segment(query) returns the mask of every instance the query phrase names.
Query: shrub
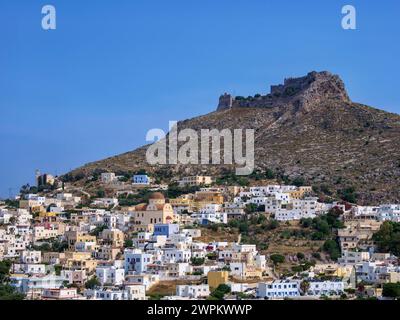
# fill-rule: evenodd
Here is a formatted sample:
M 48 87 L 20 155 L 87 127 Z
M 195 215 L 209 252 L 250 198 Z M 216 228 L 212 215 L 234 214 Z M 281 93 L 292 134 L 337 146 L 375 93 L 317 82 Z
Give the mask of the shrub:
M 303 260 L 305 257 L 305 255 L 303 253 L 299 252 L 298 251 L 297 255 L 296 255 L 299 260 Z
M 383 285 L 383 293 L 382 293 L 384 297 L 397 298 L 399 298 L 400 296 L 400 284 L 399 282 L 397 283 L 387 283 Z
M 340 254 L 340 248 L 337 242 L 333 240 L 326 240 L 323 246 L 323 250 L 329 254 L 331 259 L 333 260 L 337 260 L 339 258 Z
M 378 232 L 373 235 L 373 239 L 376 243 L 379 251 L 382 252 L 389 252 L 397 256 L 400 256 L 400 223 L 393 222 L 389 221 L 385 221 L 381 226 Z
M 223 299 L 226 293 L 227 294 L 231 292 L 231 290 L 229 286 L 225 284 L 220 284 L 211 294 L 211 296 L 219 300 Z
M 87 281 L 86 280 L 85 287 L 87 289 L 94 289 L 96 287 L 101 285 L 100 282 L 96 276 L 93 277 Z
M 313 252 L 312 255 L 313 258 L 320 260 L 321 258 L 321 257 L 320 253 L 316 252 Z
M 191 261 L 192 265 L 197 266 L 203 265 L 205 261 L 205 259 L 203 258 L 198 258 L 195 257 L 191 258 Z
M 276 265 L 280 263 L 286 262 L 285 261 L 285 257 L 282 255 L 278 254 L 274 254 L 270 256 L 270 258 L 273 262 Z

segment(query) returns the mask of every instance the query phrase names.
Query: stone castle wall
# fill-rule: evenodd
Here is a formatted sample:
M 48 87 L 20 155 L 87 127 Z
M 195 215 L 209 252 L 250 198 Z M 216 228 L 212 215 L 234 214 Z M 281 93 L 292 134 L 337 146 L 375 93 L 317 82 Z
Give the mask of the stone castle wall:
M 350 101 L 344 86 L 343 82 L 339 77 L 328 72 L 314 72 L 307 73 L 307 76 L 296 78 L 288 78 L 284 80 L 284 84 L 276 85 L 272 85 L 269 94 L 262 96 L 261 95 L 253 97 L 245 98 L 234 97 L 227 93 L 220 96 L 217 111 L 227 110 L 232 108 L 259 107 L 277 107 L 289 104 L 295 104 L 300 107 L 316 102 L 320 102 L 325 99 L 339 99 L 345 101 Z

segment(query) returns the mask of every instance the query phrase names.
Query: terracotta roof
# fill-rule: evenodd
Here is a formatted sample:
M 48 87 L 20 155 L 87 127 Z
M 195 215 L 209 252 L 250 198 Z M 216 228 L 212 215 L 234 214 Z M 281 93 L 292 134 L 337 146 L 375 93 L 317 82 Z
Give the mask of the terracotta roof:
M 152 193 L 149 198 L 150 199 L 165 199 L 164 195 L 160 192 L 154 192 L 156 193 Z
M 145 203 L 141 203 L 143 204 L 139 204 L 135 206 L 135 210 L 138 211 L 145 211 L 147 208 L 147 204 Z

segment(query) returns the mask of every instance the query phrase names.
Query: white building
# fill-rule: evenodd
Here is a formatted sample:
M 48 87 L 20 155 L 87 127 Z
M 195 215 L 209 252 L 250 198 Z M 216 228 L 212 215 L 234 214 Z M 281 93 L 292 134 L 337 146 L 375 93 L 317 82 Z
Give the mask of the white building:
M 256 292 L 257 297 L 263 298 L 274 299 L 294 298 L 300 296 L 300 285 L 298 281 L 294 281 L 282 280 L 283 281 L 262 282 L 258 284 Z
M 39 241 L 39 240 L 55 238 L 58 236 L 58 229 L 53 228 L 53 226 L 49 225 L 38 225 L 33 227 L 33 241 Z
M 181 297 L 198 299 L 199 298 L 205 298 L 209 296 L 210 294 L 209 286 L 205 284 L 201 284 L 203 285 L 177 285 L 176 288 L 176 295 Z
M 187 249 L 165 248 L 164 250 L 163 259 L 164 262 L 190 262 L 190 260 L 192 256 L 191 251 Z
M 84 294 L 87 299 L 100 300 L 145 300 L 145 287 L 142 285 L 129 285 L 123 289 L 111 288 L 104 288 L 84 290 Z
M 393 204 L 390 204 L 386 205 L 381 205 L 378 210 L 377 212 L 378 220 L 381 221 L 385 221 L 400 222 L 400 205 Z
M 11 285 L 21 292 L 29 294 L 29 292 L 39 291 L 40 292 L 45 289 L 55 289 L 59 288 L 63 285 L 63 281 L 65 281 L 64 277 L 53 275 L 36 275 L 31 277 L 21 276 L 14 276 L 10 277 Z
M 137 285 L 125 285 L 125 295 L 127 299 L 125 300 L 146 300 L 146 296 L 145 291 L 146 291 L 146 287 L 143 285 L 135 284 Z
M 369 261 L 370 257 L 370 253 L 368 252 L 363 251 L 359 252 L 346 250 L 343 250 L 341 256 L 338 260 L 339 263 L 343 265 L 352 265 L 361 263 L 365 261 Z
M 377 216 L 379 208 L 380 207 L 372 206 L 355 206 L 351 208 L 351 210 L 352 214 L 357 217 L 360 216 Z
M 147 271 L 147 265 L 152 263 L 153 261 L 153 255 L 151 254 L 142 252 L 142 250 L 136 249 L 125 249 L 124 253 L 125 261 L 125 272 L 127 273 L 131 271 L 139 273 L 142 273 Z
M 22 251 L 20 255 L 20 262 L 23 263 L 40 263 L 41 261 L 41 251 L 32 251 L 24 250 L 26 251 Z
M 386 275 L 390 273 L 400 273 L 400 267 L 392 265 L 388 263 L 381 261 L 376 261 L 374 262 L 363 262 L 356 265 L 356 274 L 358 279 L 368 283 L 375 283 L 379 282 L 383 275 Z
M 101 181 L 104 183 L 110 183 L 116 180 L 116 178 L 115 173 L 110 172 L 106 172 L 101 174 Z
M 226 213 L 228 221 L 230 219 L 238 219 L 244 216 L 245 214 L 245 206 L 241 204 L 237 203 L 231 203 L 229 204 L 225 204 L 223 211 Z
M 199 224 L 219 223 L 223 223 L 226 224 L 227 222 L 227 214 L 224 212 L 222 212 L 222 206 L 217 204 L 207 204 L 207 205 L 200 209 L 198 213 L 194 213 L 191 217 L 195 219 Z
M 97 199 L 96 199 L 91 203 L 95 206 L 103 207 L 116 206 L 118 205 L 118 199 L 116 198 L 99 198 Z
M 136 275 L 130 275 L 126 276 L 126 284 L 129 285 L 143 285 L 145 288 L 145 290 L 149 290 L 152 286 L 156 284 L 160 281 L 160 277 L 159 275 L 147 274 L 138 274 Z
M 0 209 L 0 224 L 6 224 L 10 223 L 10 220 L 12 216 L 13 218 L 13 214 L 6 209 Z
M 59 288 L 57 289 L 44 289 L 42 293 L 42 299 L 49 300 L 73 300 L 78 298 L 77 289 L 75 288 Z
M 96 275 L 102 285 L 108 284 L 109 285 L 119 285 L 123 284 L 125 277 L 125 271 L 124 269 L 113 266 L 98 266 L 96 269 Z
M 342 281 L 317 281 L 311 280 L 309 283 L 309 288 L 307 292 L 307 295 L 317 296 L 321 296 L 323 295 L 327 296 L 332 295 L 339 295 L 343 294 L 345 287 L 344 282 Z
M 13 264 L 12 271 L 12 272 L 17 273 L 22 273 L 28 275 L 41 274 L 45 274 L 46 272 L 46 265 L 44 264 L 40 264 L 26 263 L 24 264 Z

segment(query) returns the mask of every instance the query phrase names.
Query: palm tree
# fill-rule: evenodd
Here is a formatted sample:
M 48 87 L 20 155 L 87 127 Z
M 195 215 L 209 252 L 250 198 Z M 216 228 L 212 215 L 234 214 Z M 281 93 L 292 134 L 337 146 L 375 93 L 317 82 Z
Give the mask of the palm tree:
M 307 281 L 305 280 L 300 283 L 300 288 L 302 292 L 302 295 L 306 295 L 309 289 L 310 285 L 311 284 Z

